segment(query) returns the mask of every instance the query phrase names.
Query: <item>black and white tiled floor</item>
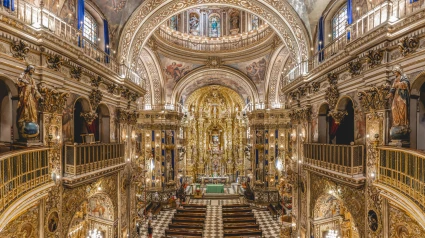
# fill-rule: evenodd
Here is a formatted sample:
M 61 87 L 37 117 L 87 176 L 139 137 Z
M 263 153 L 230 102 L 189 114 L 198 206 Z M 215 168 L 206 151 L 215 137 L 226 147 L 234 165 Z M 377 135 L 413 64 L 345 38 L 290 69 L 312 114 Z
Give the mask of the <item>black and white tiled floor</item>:
M 216 238 L 223 237 L 223 228 L 222 215 L 222 211 L 221 206 L 217 205 L 209 205 L 207 208 L 207 215 L 205 223 L 204 233 L 204 237 L 207 238 Z
M 279 218 L 275 220 L 270 214 L 270 212 L 268 211 L 253 210 L 255 216 L 259 224 L 262 231 L 263 236 L 261 237 L 270 238 L 278 238 L 280 233 L 280 229 Z
M 153 234 L 153 238 L 162 238 L 165 234 L 165 228 L 166 230 L 174 215 L 175 211 L 173 208 L 173 210 L 163 211 L 157 216 L 157 219 L 152 220 Z M 146 221 L 143 228 L 141 237 L 143 238 L 148 237 L 147 232 L 148 221 Z

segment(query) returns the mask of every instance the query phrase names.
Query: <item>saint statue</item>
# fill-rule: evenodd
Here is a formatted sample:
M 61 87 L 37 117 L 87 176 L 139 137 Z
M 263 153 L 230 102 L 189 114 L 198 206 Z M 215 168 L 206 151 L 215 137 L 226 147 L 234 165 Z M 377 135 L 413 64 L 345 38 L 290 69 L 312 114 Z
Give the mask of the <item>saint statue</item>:
M 37 88 L 35 81 L 32 77 L 35 69 L 33 65 L 28 65 L 24 72 L 20 76 L 17 81 L 17 85 L 19 94 L 19 99 L 17 111 L 17 124 L 20 137 L 26 139 L 37 137 L 39 133 L 38 116 L 38 100 L 43 99 Z
M 396 77 L 392 86 L 389 94 L 386 98 L 393 98 L 391 109 L 392 113 L 392 127 L 390 133 L 392 140 L 403 140 L 408 139 L 410 130 L 409 127 L 409 116 L 410 92 L 410 83 L 406 76 L 403 73 L 402 69 L 397 65 L 393 70 L 394 75 Z
M 199 24 L 199 20 L 197 16 L 194 14 L 192 15 L 191 16 L 189 22 L 190 30 L 192 34 L 197 35 L 198 28 Z

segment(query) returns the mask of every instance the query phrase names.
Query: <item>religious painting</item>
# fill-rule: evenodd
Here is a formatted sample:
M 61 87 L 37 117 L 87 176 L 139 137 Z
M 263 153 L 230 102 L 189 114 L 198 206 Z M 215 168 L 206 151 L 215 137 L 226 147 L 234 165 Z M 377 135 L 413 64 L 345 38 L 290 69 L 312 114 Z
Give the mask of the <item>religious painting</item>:
M 64 143 L 69 142 L 73 142 L 73 122 L 74 106 L 75 100 L 80 96 L 76 95 L 78 94 L 70 93 L 70 97 L 68 98 L 63 111 L 62 130 L 63 139 Z
M 108 220 L 112 220 L 113 216 L 112 212 L 113 210 L 112 205 L 108 198 L 104 196 L 97 196 L 90 198 L 88 204 L 88 211 L 90 215 L 96 217 Z
M 374 232 L 376 232 L 378 229 L 379 225 L 378 221 L 378 217 L 375 211 L 373 210 L 369 210 L 368 215 L 368 224 L 370 229 Z
M 247 66 L 246 67 L 246 74 L 247 74 L 249 78 L 255 82 L 264 81 L 265 79 L 267 64 L 267 62 L 265 58 L 260 59 L 262 60 L 252 62 L 252 63 Z
M 59 221 L 59 216 L 57 212 L 55 211 L 49 215 L 47 222 L 49 232 L 53 233 L 58 229 Z

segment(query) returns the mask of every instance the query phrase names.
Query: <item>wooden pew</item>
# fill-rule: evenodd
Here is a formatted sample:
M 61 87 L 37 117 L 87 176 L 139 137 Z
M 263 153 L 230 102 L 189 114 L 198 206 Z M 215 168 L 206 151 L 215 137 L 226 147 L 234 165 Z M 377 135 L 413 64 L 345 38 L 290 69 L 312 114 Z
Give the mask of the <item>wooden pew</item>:
M 252 209 L 250 208 L 241 208 L 237 209 L 222 209 L 222 213 L 230 213 L 245 212 L 252 212 Z
M 224 231 L 223 235 L 225 236 L 223 237 L 262 237 L 262 231 L 257 229 L 246 229 L 246 230 L 228 231 Z
M 186 208 L 207 208 L 207 205 L 201 204 L 183 204 L 183 207 Z
M 189 218 L 206 218 L 206 214 L 192 213 L 178 213 L 173 216 L 176 218 L 180 217 Z
M 201 208 L 197 209 L 177 209 L 177 213 L 193 213 L 204 214 L 206 213 L 206 209 L 202 209 Z
M 171 223 L 170 225 L 169 223 L 169 228 L 178 229 L 198 229 L 203 230 L 204 228 L 204 224 L 188 223 Z
M 152 214 L 155 218 L 156 220 L 157 215 L 160 214 L 161 208 L 162 210 L 162 205 L 159 203 L 157 203 L 156 206 L 154 206 L 152 210 Z
M 204 224 L 205 220 L 205 218 L 183 218 L 177 217 L 179 218 L 172 218 L 172 223 L 193 223 Z
M 248 218 L 243 217 L 241 218 L 223 218 L 223 224 L 240 223 L 256 223 L 256 218 L 252 217 L 248 217 Z
M 198 237 L 202 237 L 203 232 L 201 231 L 186 231 L 170 229 L 166 229 L 165 232 L 165 237 L 182 237 L 187 238 Z
M 259 224 L 245 223 L 235 223 L 233 224 L 223 224 L 223 230 L 230 230 L 247 229 L 260 229 L 260 228 Z
M 240 217 L 254 217 L 254 213 L 248 212 L 243 212 L 245 213 L 238 212 L 240 213 L 226 213 L 222 214 L 222 217 L 225 218 Z
M 274 219 L 277 219 L 278 217 L 278 213 L 274 206 L 271 204 L 269 204 L 268 207 L 267 207 L 270 213 Z
M 251 206 L 247 204 L 225 204 L 227 205 L 222 205 L 222 208 L 248 208 Z

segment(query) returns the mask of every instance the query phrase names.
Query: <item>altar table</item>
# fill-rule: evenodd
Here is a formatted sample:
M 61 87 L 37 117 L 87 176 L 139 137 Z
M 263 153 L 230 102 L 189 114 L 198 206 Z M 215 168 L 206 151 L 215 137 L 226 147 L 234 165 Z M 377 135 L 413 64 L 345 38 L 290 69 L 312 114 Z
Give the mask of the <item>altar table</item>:
M 206 193 L 224 193 L 224 185 L 222 184 L 207 184 L 206 187 Z

